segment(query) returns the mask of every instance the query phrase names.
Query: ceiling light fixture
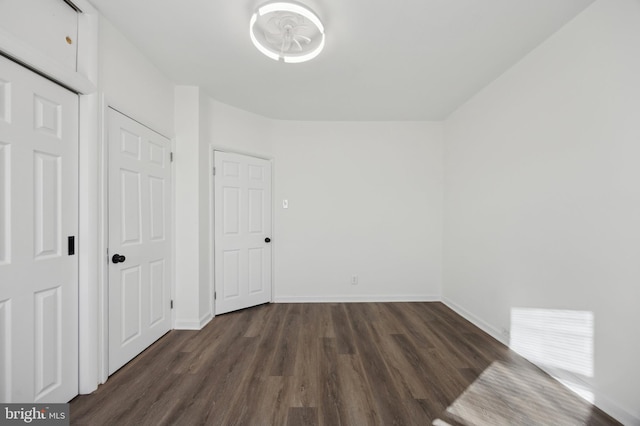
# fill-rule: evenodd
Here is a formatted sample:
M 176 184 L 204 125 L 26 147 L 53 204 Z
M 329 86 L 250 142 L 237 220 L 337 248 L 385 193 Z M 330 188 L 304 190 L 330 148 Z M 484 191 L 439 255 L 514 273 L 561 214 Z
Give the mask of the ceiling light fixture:
M 270 2 L 259 7 L 250 19 L 250 38 L 257 49 L 265 55 L 272 59 L 289 63 L 299 63 L 313 59 L 323 50 L 325 43 L 324 26 L 316 14 L 306 7 L 300 4 L 288 1 L 286 2 Z

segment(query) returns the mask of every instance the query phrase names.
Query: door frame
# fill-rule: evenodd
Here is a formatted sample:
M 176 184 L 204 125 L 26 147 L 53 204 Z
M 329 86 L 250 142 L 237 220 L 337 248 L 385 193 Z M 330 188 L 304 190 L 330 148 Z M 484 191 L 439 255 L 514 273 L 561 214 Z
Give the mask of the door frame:
M 100 261 L 98 267 L 99 273 L 98 286 L 98 299 L 97 328 L 98 332 L 97 365 L 99 384 L 105 383 L 109 376 L 109 256 L 107 252 L 109 240 L 109 165 L 108 112 L 110 108 L 122 114 L 152 131 L 168 139 L 171 144 L 171 152 L 175 152 L 175 139 L 167 136 L 132 116 L 136 114 L 128 114 L 126 109 L 121 108 L 111 102 L 102 92 L 100 98 L 100 129 L 99 144 L 100 148 L 99 207 L 99 226 L 98 249 Z M 175 176 L 175 166 L 172 161 L 170 165 L 171 179 L 171 185 L 170 189 L 172 201 L 171 206 L 171 217 L 170 224 L 172 237 L 175 238 Z M 171 245 L 171 256 L 170 295 L 172 301 L 175 296 L 175 240 Z M 175 310 L 171 309 L 171 329 L 175 328 Z
M 99 182 L 99 172 L 98 167 L 100 159 L 98 139 L 100 125 L 98 116 L 99 104 L 97 91 L 98 81 L 98 34 L 99 12 L 86 0 L 67 0 L 81 10 L 78 14 L 78 50 L 76 71 L 65 68 L 49 58 L 45 53 L 33 48 L 11 34 L 0 29 L 0 51 L 13 60 L 78 94 L 79 98 L 79 148 L 78 165 L 79 169 L 78 248 L 78 280 L 79 314 L 78 322 L 79 348 L 78 358 L 79 394 L 92 393 L 99 385 L 98 363 L 99 358 L 98 319 L 98 268 L 100 263 L 96 238 L 99 233 L 98 217 L 99 211 L 97 190 Z
M 210 295 L 210 309 L 212 313 L 212 317 L 216 317 L 215 306 L 215 229 L 215 187 L 214 176 L 212 172 L 215 165 L 215 151 L 249 156 L 271 162 L 271 236 L 275 244 L 278 240 L 274 238 L 276 234 L 275 223 L 275 158 L 271 156 L 245 151 L 210 143 L 209 146 L 209 191 L 209 259 Z M 270 303 L 273 303 L 275 290 L 275 249 L 272 249 L 271 256 L 271 298 Z

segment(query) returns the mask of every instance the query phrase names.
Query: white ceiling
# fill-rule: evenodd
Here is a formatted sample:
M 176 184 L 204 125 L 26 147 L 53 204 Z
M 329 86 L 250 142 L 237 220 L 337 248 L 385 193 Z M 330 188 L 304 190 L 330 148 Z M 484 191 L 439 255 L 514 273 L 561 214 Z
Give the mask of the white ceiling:
M 199 86 L 217 100 L 270 118 L 304 120 L 438 120 L 445 117 L 587 7 L 595 0 L 300 0 L 319 15 L 326 28 L 326 48 L 315 60 L 301 64 L 285 64 L 271 60 L 257 51 L 249 39 L 248 21 L 254 10 L 264 0 L 92 0 L 93 4 L 143 52 L 162 71 L 177 84 Z

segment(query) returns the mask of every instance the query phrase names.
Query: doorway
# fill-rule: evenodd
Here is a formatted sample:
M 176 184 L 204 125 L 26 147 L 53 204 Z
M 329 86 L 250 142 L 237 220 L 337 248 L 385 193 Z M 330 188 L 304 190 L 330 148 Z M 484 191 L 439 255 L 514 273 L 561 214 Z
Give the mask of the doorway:
M 110 107 L 107 115 L 109 155 L 108 223 L 109 327 L 109 374 L 113 373 L 153 343 L 171 329 L 171 253 L 172 249 L 171 214 L 171 145 L 170 140 Z
M 272 258 L 272 205 L 271 162 L 264 159 L 239 154 L 214 151 L 214 221 L 215 315 L 270 302 L 272 298 L 272 282 L 271 278 Z

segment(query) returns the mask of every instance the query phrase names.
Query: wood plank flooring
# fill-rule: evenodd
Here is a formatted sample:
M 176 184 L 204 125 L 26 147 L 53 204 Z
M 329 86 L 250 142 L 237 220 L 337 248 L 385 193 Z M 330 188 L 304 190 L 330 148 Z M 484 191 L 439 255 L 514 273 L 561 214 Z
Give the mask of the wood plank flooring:
M 365 303 L 359 304 L 270 304 L 218 316 L 201 331 L 172 331 L 116 373 L 93 394 L 75 398 L 71 403 L 71 424 L 83 425 L 373 425 L 610 425 L 619 423 L 578 397 L 534 366 L 496 341 L 440 303 Z

